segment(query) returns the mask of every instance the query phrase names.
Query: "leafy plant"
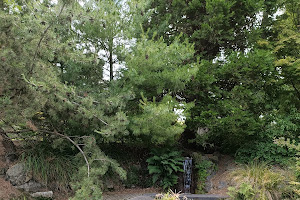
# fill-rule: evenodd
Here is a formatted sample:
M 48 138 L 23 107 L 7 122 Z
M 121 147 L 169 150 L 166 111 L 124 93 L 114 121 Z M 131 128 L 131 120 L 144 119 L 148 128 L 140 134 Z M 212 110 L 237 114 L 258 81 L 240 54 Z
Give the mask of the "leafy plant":
M 133 117 L 131 122 L 130 128 L 135 136 L 144 138 L 144 144 L 150 143 L 150 145 L 168 145 L 170 146 L 176 143 L 184 129 L 185 125 L 178 122 L 178 115 L 174 111 L 175 108 L 178 109 L 182 108 L 174 98 L 169 95 L 165 95 L 160 102 L 156 102 L 156 100 L 154 97 L 153 101 L 148 101 L 143 95 L 140 101 L 140 106 L 142 110 L 142 113 Z
M 87 175 L 87 167 L 82 158 L 81 159 L 82 155 L 78 154 L 76 160 L 80 166 L 77 173 L 73 174 L 71 185 L 73 190 L 76 191 L 74 197 L 69 199 L 76 200 L 88 199 L 91 200 L 97 200 L 102 198 L 102 194 L 103 184 L 102 180 L 105 175 L 108 175 L 109 171 L 113 171 L 113 174 L 118 175 L 121 180 L 125 180 L 127 175 L 125 170 L 121 168 L 118 162 L 106 156 L 99 148 L 95 143 L 95 140 L 92 138 L 87 139 L 85 147 L 85 151 L 89 152 L 87 159 L 88 159 L 90 167 L 88 178 Z
M 214 168 L 214 163 L 208 160 L 202 160 L 201 162 L 195 165 L 195 167 L 197 170 L 197 186 L 196 193 L 202 194 L 206 192 L 205 189 L 205 185 L 206 179 L 209 175 L 209 169 Z
M 152 174 L 152 181 L 154 185 L 158 180 L 161 187 L 162 185 L 163 189 L 165 189 L 169 188 L 176 184 L 177 182 L 178 177 L 176 173 L 179 172 L 183 172 L 183 157 L 180 156 L 181 152 L 177 151 L 173 151 L 169 149 L 156 149 L 151 152 L 153 156 L 147 159 L 149 174 Z
M 274 142 L 280 146 L 286 146 L 290 149 L 293 149 L 297 151 L 297 153 L 295 157 L 294 156 L 295 165 L 293 165 L 292 169 L 293 169 L 295 177 L 295 180 L 293 180 L 289 182 L 292 191 L 293 192 L 288 195 L 296 199 L 300 198 L 300 143 L 296 143 L 295 140 L 291 141 L 290 139 L 279 138 L 281 139 L 274 140 L 276 141 Z
M 232 172 L 231 176 L 233 177 L 233 181 L 235 184 L 235 186 L 229 188 L 229 194 L 232 199 L 243 200 L 268 200 L 279 199 L 284 191 L 284 188 L 282 188 L 282 184 L 283 186 L 285 181 L 284 173 L 279 170 L 277 171 L 273 170 L 265 163 L 253 162 L 247 165 L 244 165 Z
M 293 157 L 295 155 L 295 151 L 294 150 L 279 146 L 275 144 L 274 144 L 272 140 L 269 141 L 259 142 L 250 143 L 249 145 L 245 145 L 236 151 L 236 161 L 243 163 L 248 163 L 254 160 L 254 159 L 268 163 L 284 165 L 288 163 L 289 159 Z
M 196 173 L 197 179 L 197 181 L 196 186 L 197 184 L 196 193 L 198 194 L 202 194 L 206 192 L 205 189 L 205 185 L 207 176 L 209 176 L 211 172 L 215 170 L 216 166 L 215 165 L 212 161 L 204 159 L 203 158 L 201 154 L 201 153 L 194 152 L 192 155 L 195 165 L 196 170 L 197 168 L 197 175 Z
M 247 200 L 254 199 L 255 195 L 255 193 L 251 185 L 247 183 L 242 183 L 238 188 L 230 187 L 228 188 L 229 192 L 228 194 L 233 198 L 236 200 Z

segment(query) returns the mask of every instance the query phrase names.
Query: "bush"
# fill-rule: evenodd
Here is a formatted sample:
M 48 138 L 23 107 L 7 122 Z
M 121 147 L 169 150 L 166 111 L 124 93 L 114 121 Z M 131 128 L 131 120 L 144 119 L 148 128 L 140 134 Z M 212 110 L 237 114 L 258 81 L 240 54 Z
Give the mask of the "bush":
M 197 170 L 197 187 L 196 192 L 197 194 L 201 194 L 206 193 L 205 189 L 205 185 L 207 177 L 210 175 L 209 170 L 209 169 L 214 168 L 215 168 L 214 163 L 208 160 L 202 160 L 201 162 L 195 165 L 195 167 Z
M 244 165 L 232 172 L 233 181 L 236 185 L 233 187 L 229 187 L 229 194 L 232 199 L 239 200 L 267 200 L 280 199 L 284 192 L 284 188 L 285 180 L 284 173 L 281 171 L 277 171 L 273 170 L 265 163 L 253 162 L 247 165 Z
M 148 165 L 149 174 L 152 174 L 152 180 L 154 185 L 158 180 L 161 186 L 165 189 L 169 188 L 177 184 L 178 179 L 177 172 L 183 172 L 183 157 L 181 157 L 181 152 L 177 151 L 173 151 L 168 149 L 159 149 L 151 151 L 153 156 L 147 159 Z
M 248 163 L 254 160 L 262 161 L 271 164 L 275 164 L 286 165 L 293 156 L 295 156 L 295 150 L 289 149 L 288 148 L 279 146 L 273 143 L 272 139 L 270 142 L 260 142 L 250 143 L 249 145 L 245 145 L 239 149 L 237 151 L 235 156 L 237 162 L 246 163 Z
M 293 157 L 294 163 L 295 164 L 291 167 L 294 173 L 294 180 L 291 180 L 289 183 L 290 189 L 291 191 L 286 195 L 290 198 L 295 199 L 299 199 L 300 197 L 300 143 L 298 143 L 294 140 L 292 141 L 289 139 L 285 140 L 286 139 L 282 138 L 275 140 L 275 142 L 278 145 L 282 147 L 285 146 L 289 148 L 297 151 L 297 153 L 295 157 Z M 300 137 L 299 138 L 300 140 Z
M 71 185 L 73 190 L 76 191 L 74 196 L 69 200 L 80 200 L 84 199 L 93 200 L 97 200 L 102 199 L 102 195 L 103 183 L 102 181 L 109 173 L 111 171 L 113 175 L 118 175 L 121 180 L 125 180 L 127 175 L 125 170 L 121 168 L 119 164 L 116 160 L 111 159 L 104 154 L 95 143 L 93 138 L 87 138 L 85 142 L 85 151 L 88 152 L 87 157 L 90 166 L 89 177 L 87 177 L 87 167 L 83 159 L 81 154 L 76 155 L 76 160 L 79 164 L 81 166 L 78 170 L 73 176 Z
M 197 175 L 196 173 L 197 179 L 197 183 L 196 193 L 198 194 L 202 194 L 206 192 L 205 189 L 205 185 L 207 177 L 210 175 L 211 171 L 215 169 L 216 167 L 214 163 L 212 161 L 203 159 L 201 154 L 194 152 L 193 154 L 194 164 L 195 162 L 195 167 L 197 170 Z
M 235 188 L 234 187 L 230 187 L 228 188 L 229 192 L 229 194 L 233 199 L 238 200 L 248 200 L 255 199 L 255 193 L 253 189 L 251 184 L 246 183 L 242 183 L 239 187 Z

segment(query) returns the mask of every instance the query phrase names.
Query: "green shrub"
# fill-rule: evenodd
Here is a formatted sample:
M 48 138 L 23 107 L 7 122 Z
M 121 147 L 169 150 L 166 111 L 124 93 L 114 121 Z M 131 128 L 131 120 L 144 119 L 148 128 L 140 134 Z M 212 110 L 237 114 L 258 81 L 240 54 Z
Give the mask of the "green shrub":
M 153 184 L 154 184 L 159 181 L 160 186 L 161 186 L 165 189 L 169 188 L 176 184 L 178 180 L 177 172 L 183 172 L 183 157 L 181 157 L 181 152 L 177 151 L 173 151 L 168 149 L 158 149 L 151 152 L 153 156 L 147 159 L 149 174 L 152 174 L 152 180 Z
M 248 145 L 244 145 L 244 146 L 237 150 L 235 157 L 236 161 L 239 162 L 244 163 L 248 163 L 254 160 L 262 161 L 268 163 L 273 164 L 277 164 L 286 165 L 293 156 L 295 156 L 295 150 L 289 149 L 288 148 L 279 146 L 273 143 L 272 139 L 270 142 L 261 142 L 249 143 Z
M 281 199 L 282 194 L 284 193 L 284 189 L 285 179 L 283 171 L 277 171 L 273 170 L 265 163 L 253 162 L 247 165 L 243 165 L 231 173 L 235 186 L 229 188 L 229 194 L 232 199 L 239 200 L 273 200 Z
M 195 167 L 197 171 L 196 176 L 197 181 L 196 184 L 196 192 L 197 194 L 201 194 L 206 193 L 205 188 L 206 185 L 205 185 L 207 177 L 211 174 L 210 173 L 216 169 L 216 165 L 211 161 L 209 160 L 203 159 L 203 155 L 202 157 L 201 153 L 194 152 L 192 155 Z
M 196 193 L 198 194 L 202 194 L 206 192 L 205 189 L 205 185 L 207 177 L 211 174 L 209 174 L 209 169 L 214 168 L 215 168 L 214 163 L 208 160 L 203 160 L 198 163 L 196 163 L 195 167 L 197 170 L 197 186 Z
M 255 193 L 251 185 L 247 183 L 242 183 L 239 187 L 235 188 L 234 187 L 230 187 L 228 188 L 229 192 L 228 194 L 234 199 L 237 200 L 248 200 L 255 199 Z
M 294 163 L 291 167 L 294 173 L 294 180 L 291 180 L 289 183 L 290 189 L 291 191 L 286 195 L 290 198 L 295 199 L 299 199 L 300 197 L 300 143 L 298 143 L 294 140 L 292 141 L 289 139 L 280 138 L 280 139 L 275 140 L 275 144 L 276 144 L 282 147 L 285 146 L 289 148 L 290 149 L 296 150 L 297 152 L 295 157 L 293 157 Z M 299 138 L 300 140 L 300 137 Z
M 87 167 L 80 153 L 76 155 L 76 160 L 81 167 L 79 167 L 77 173 L 73 174 L 71 185 L 73 190 L 75 191 L 75 195 L 69 200 L 80 200 L 84 199 L 93 200 L 97 200 L 102 199 L 102 195 L 103 185 L 104 176 L 112 175 L 117 176 L 122 180 L 126 180 L 126 171 L 120 167 L 119 163 L 115 160 L 111 159 L 104 154 L 94 142 L 93 138 L 86 138 L 85 144 L 85 152 L 90 152 L 86 155 L 90 166 L 89 177 L 87 177 Z

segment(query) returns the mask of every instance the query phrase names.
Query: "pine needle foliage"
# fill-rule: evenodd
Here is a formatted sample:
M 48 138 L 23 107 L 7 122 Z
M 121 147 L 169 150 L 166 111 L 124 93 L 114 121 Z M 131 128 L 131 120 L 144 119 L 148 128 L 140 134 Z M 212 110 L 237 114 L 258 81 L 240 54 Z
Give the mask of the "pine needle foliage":
M 71 184 L 72 190 L 76 191 L 74 196 L 70 199 L 75 200 L 83 200 L 81 199 L 97 200 L 102 199 L 103 181 L 102 183 L 103 178 L 107 173 L 107 172 L 111 170 L 117 176 L 122 180 L 125 180 L 127 176 L 126 171 L 122 169 L 117 161 L 110 158 L 105 155 L 95 143 L 95 140 L 92 138 L 86 138 L 86 142 L 85 151 L 90 153 L 87 154 L 90 167 L 90 176 L 88 177 L 86 176 L 87 172 L 87 168 L 80 154 L 77 155 L 75 159 L 78 163 L 80 167 L 78 168 L 77 173 L 73 174 Z

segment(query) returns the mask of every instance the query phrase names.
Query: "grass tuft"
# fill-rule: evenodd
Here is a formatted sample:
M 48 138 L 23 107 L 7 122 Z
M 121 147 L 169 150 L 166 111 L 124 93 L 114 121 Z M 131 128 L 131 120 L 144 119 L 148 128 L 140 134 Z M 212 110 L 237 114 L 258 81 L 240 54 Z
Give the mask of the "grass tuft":
M 69 186 L 69 182 L 71 181 L 71 178 L 76 166 L 75 166 L 73 161 L 71 160 L 71 156 L 62 153 L 55 149 L 50 146 L 46 147 L 39 147 L 41 146 L 28 149 L 22 154 L 22 160 L 25 164 L 26 169 L 28 173 L 32 173 L 33 178 L 38 181 L 40 181 L 48 186 L 52 187 L 54 189 L 66 190 Z
M 284 191 L 284 187 L 286 178 L 285 175 L 287 174 L 283 170 L 272 168 L 265 163 L 257 162 L 253 162 L 247 165 L 243 165 L 231 173 L 233 182 L 235 183 L 235 186 L 229 188 L 229 194 L 233 199 L 262 200 L 277 200 L 281 199 L 281 196 Z

